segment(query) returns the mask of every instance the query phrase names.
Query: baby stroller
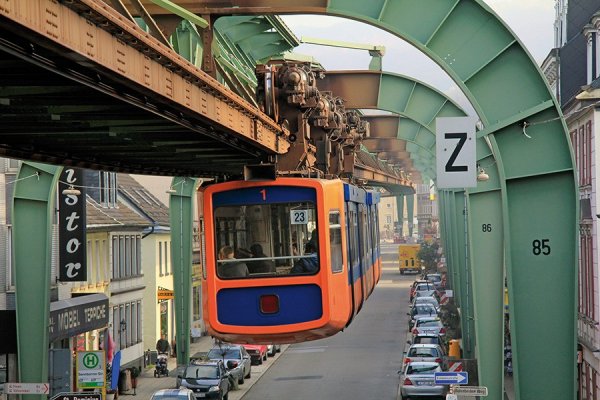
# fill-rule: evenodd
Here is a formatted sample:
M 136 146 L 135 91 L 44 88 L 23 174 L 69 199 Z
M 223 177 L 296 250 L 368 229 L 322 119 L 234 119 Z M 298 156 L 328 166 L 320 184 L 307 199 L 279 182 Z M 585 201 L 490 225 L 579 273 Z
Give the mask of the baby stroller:
M 168 370 L 167 362 L 168 358 L 168 354 L 166 353 L 158 353 L 157 360 L 155 367 L 154 373 L 154 377 L 168 376 L 169 371 Z

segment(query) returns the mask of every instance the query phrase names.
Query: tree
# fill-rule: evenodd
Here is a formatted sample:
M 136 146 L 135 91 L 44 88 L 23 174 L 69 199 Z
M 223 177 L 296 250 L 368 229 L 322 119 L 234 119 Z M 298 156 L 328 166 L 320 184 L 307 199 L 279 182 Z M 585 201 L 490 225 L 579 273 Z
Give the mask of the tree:
M 417 256 L 422 262 L 422 266 L 425 267 L 425 273 L 433 273 L 437 271 L 437 265 L 440 259 L 440 255 L 438 254 L 439 244 L 436 242 L 431 243 L 423 242 Z

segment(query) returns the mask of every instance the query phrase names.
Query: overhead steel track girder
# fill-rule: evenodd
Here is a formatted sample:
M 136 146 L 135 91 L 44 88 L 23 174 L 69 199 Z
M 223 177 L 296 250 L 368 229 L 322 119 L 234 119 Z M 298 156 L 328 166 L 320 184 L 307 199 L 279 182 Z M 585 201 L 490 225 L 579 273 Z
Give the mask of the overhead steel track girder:
M 318 85 L 320 89 L 332 91 L 335 95 L 344 99 L 344 104 L 347 109 L 378 109 L 388 111 L 406 117 L 399 126 L 397 138 L 412 142 L 435 153 L 435 119 L 439 117 L 466 116 L 465 112 L 447 96 L 433 87 L 412 78 L 397 74 L 386 72 L 364 70 L 366 71 L 328 71 Z
M 412 180 L 409 180 L 406 175 L 399 175 L 397 170 L 387 163 L 383 161 L 376 156 L 366 151 L 362 150 L 356 152 L 354 171 L 354 177 L 361 179 L 366 180 L 369 185 L 376 186 L 382 186 L 395 193 L 415 193 L 415 189 Z
M 484 127 L 477 135 L 487 140 L 494 164 L 487 167 L 495 177 L 479 184 L 476 192 L 497 191 L 499 208 L 481 210 L 475 203 L 486 200 L 474 196 L 466 203 L 478 211 L 470 214 L 467 231 L 470 250 L 480 244 L 488 247 L 488 254 L 504 254 L 509 293 L 515 393 L 518 400 L 576 398 L 576 331 L 577 225 L 578 199 L 573 156 L 561 111 L 535 62 L 514 34 L 482 0 L 423 0 L 380 0 L 365 2 L 349 0 L 308 0 L 300 4 L 295 0 L 231 0 L 225 8 L 222 2 L 197 2 L 189 0 L 176 1 L 193 12 L 228 15 L 232 14 L 295 13 L 328 14 L 346 17 L 377 26 L 407 41 L 431 58 L 454 80 L 474 107 Z M 479 349 L 477 357 L 487 368 L 479 368 L 480 384 L 489 387 L 489 400 L 502 399 L 503 366 L 494 362 L 504 343 L 496 339 L 489 349 Z M 503 309 L 491 309 L 475 300 L 477 324 L 490 330 L 502 332 Z M 503 242 L 480 242 L 476 237 L 484 234 L 481 227 L 489 222 L 489 213 L 495 213 L 494 219 L 502 221 Z M 476 267 L 489 261 L 479 253 L 472 252 L 470 262 Z M 493 294 L 501 293 L 502 282 L 487 282 Z M 521 124 L 524 120 L 531 124 L 525 137 Z M 540 336 L 539 327 L 550 334 Z M 561 296 L 547 296 L 558 292 Z
M 365 120 L 372 120 L 371 138 L 386 137 L 395 133 L 397 139 L 404 140 L 412 143 L 408 150 L 412 153 L 415 146 L 427 151 L 432 157 L 419 157 L 429 159 L 432 163 L 428 176 L 435 180 L 435 119 L 441 117 L 466 116 L 464 110 L 443 93 L 432 87 L 415 79 L 398 74 L 378 71 L 329 71 L 319 83 L 320 88 L 331 91 L 344 99 L 346 108 L 365 109 L 378 109 L 392 112 L 404 118 L 390 116 L 390 119 L 366 116 Z M 424 150 L 420 152 L 421 156 L 425 154 Z
M 286 151 L 289 145 L 284 131 L 270 118 L 202 72 L 102 1 L 87 0 L 61 3 L 49 0 L 40 0 L 35 3 L 7 0 L 0 11 L 0 49 L 5 60 L 27 68 L 16 68 L 0 63 L 4 80 L 8 74 L 16 78 L 8 85 L 1 85 L 0 98 L 8 99 L 8 105 L 17 95 L 10 96 L 3 91 L 12 85 L 42 87 L 48 87 L 50 97 L 57 84 L 64 89 L 63 100 L 68 92 L 76 90 L 85 96 L 104 100 L 104 104 L 114 105 L 117 98 L 121 108 L 120 120 L 125 120 L 130 113 L 146 115 L 146 119 L 179 127 L 186 138 L 209 139 L 221 145 L 224 152 L 240 155 L 240 163 L 228 172 L 215 170 L 217 174 L 241 172 L 245 157 L 257 162 Z M 161 173 L 167 175 L 199 175 L 203 172 L 184 164 L 179 169 L 169 165 L 161 166 L 161 150 L 146 146 L 149 152 L 156 152 L 152 158 L 129 162 L 128 158 L 111 159 L 110 150 L 102 155 L 70 152 L 68 146 L 52 147 L 34 143 L 23 135 L 22 144 L 3 147 L 0 152 L 7 156 L 83 167 L 151 174 Z M 55 119 L 51 113 L 46 128 L 51 131 L 55 127 L 71 130 L 79 125 L 64 126 L 65 115 Z M 4 130 L 11 126 L 22 127 L 17 115 L 12 122 L 9 115 L 3 122 Z M 107 145 L 128 136 L 124 134 L 115 136 L 109 134 L 104 138 Z M 76 105 L 77 98 L 73 96 L 71 105 Z M 19 80 L 26 71 L 28 79 Z M 25 96 L 17 96 L 20 101 L 27 100 Z M 85 120 L 81 129 L 87 129 Z

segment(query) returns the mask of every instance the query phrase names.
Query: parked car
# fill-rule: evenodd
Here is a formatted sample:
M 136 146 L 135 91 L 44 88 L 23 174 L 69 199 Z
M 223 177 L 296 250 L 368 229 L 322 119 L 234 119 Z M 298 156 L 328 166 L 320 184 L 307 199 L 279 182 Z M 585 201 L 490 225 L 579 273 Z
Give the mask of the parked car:
M 221 360 L 212 360 L 214 361 L 195 362 L 188 365 L 184 370 L 182 374 L 177 376 L 176 386 L 180 388 L 187 388 L 193 391 L 195 399 L 202 398 L 224 400 L 228 399 L 229 392 L 235 383 L 233 378 Z
M 412 341 L 407 341 L 408 344 L 435 344 L 440 346 L 442 350 L 444 355 L 448 354 L 446 345 L 444 339 L 438 334 L 432 334 L 427 333 L 414 335 L 413 334 Z
M 424 296 L 430 296 L 432 297 L 437 296 L 437 289 L 435 285 L 431 282 L 427 281 L 428 282 L 417 284 L 413 297 Z
M 428 304 L 432 305 L 435 309 L 439 311 L 439 304 L 438 300 L 434 297 L 428 296 L 420 296 L 414 298 L 412 307 L 413 307 L 420 304 Z
M 251 356 L 251 360 L 253 364 L 261 365 L 265 361 L 267 360 L 267 351 L 268 353 L 267 345 L 261 344 L 260 345 L 256 344 L 244 344 L 243 346 Z
M 442 278 L 441 274 L 437 273 L 430 273 L 425 275 L 425 280 L 432 282 L 437 289 L 439 289 L 441 287 L 442 283 Z
M 190 389 L 183 388 L 179 389 L 162 389 L 155 392 L 152 396 L 150 400 L 195 400 L 193 392 Z
M 420 303 L 415 305 L 411 308 L 409 313 L 406 314 L 410 316 L 409 325 L 409 331 L 414 327 L 415 321 L 423 317 L 438 316 L 438 311 L 432 304 L 426 303 Z
M 277 352 L 281 352 L 281 345 L 267 345 L 267 352 L 268 356 L 273 357 Z
M 223 344 L 215 346 L 208 352 L 207 357 L 212 360 L 222 360 L 224 364 L 232 376 L 236 379 L 239 384 L 243 384 L 245 379 L 251 377 L 251 358 L 244 347 L 240 345 Z
M 429 281 L 423 280 L 415 280 L 412 285 L 410 289 L 410 295 L 409 293 L 410 299 L 409 301 L 412 302 L 413 300 L 415 291 L 418 284 L 422 283 L 426 283 Z
M 436 362 L 441 365 L 442 370 L 446 370 L 447 368 L 444 351 L 440 345 L 436 344 L 412 344 L 409 348 L 405 355 L 403 364 L 407 364 L 411 362 Z
M 437 317 L 424 317 L 416 321 L 414 326 L 412 330 L 412 334 L 415 335 L 424 333 L 437 334 L 441 336 L 445 336 L 446 331 L 441 319 Z
M 437 372 L 442 372 L 440 365 L 436 362 L 411 362 L 406 365 L 402 376 L 401 393 L 401 399 L 404 400 L 413 397 L 441 397 L 445 396 L 447 390 L 445 385 L 436 385 L 434 375 Z

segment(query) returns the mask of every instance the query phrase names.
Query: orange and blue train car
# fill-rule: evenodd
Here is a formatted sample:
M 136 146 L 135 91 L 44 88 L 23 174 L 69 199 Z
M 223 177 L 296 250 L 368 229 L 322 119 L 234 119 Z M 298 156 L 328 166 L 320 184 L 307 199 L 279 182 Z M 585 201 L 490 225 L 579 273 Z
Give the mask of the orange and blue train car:
M 201 234 L 203 261 L 203 317 L 210 334 L 224 341 L 239 343 L 293 343 L 318 339 L 333 335 L 348 326 L 372 291 L 381 275 L 377 206 L 380 192 L 367 190 L 338 180 L 287 177 L 264 181 L 236 181 L 214 184 L 201 189 L 198 196 L 201 213 Z

